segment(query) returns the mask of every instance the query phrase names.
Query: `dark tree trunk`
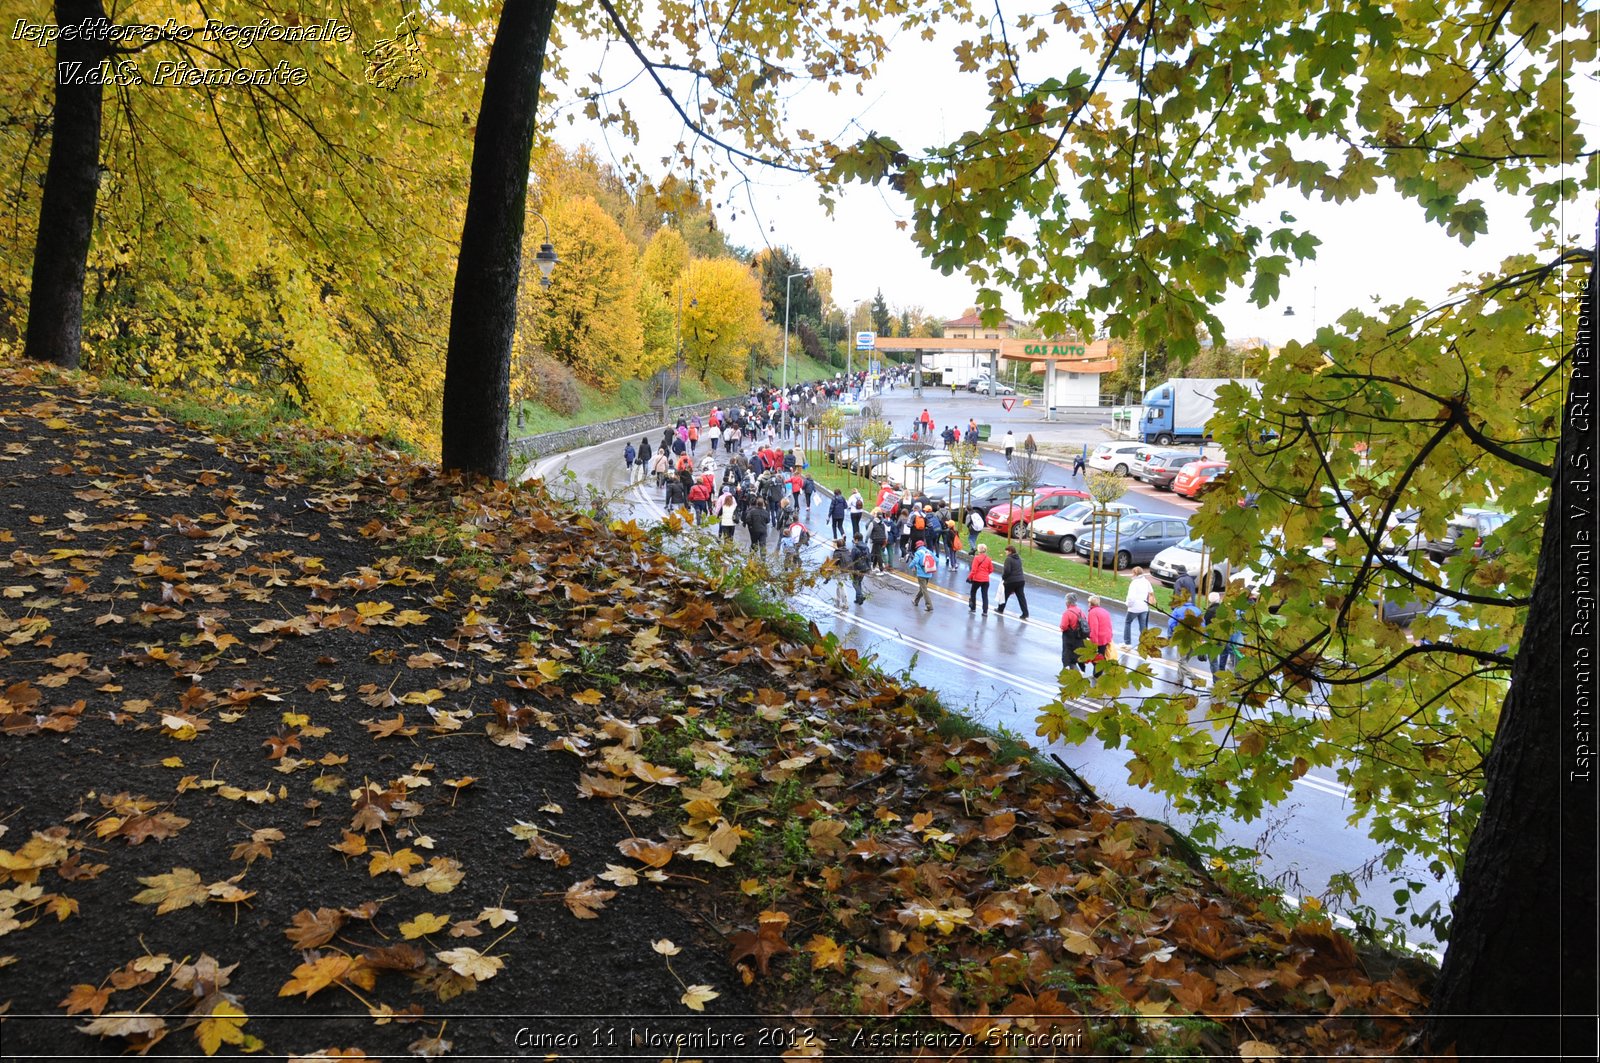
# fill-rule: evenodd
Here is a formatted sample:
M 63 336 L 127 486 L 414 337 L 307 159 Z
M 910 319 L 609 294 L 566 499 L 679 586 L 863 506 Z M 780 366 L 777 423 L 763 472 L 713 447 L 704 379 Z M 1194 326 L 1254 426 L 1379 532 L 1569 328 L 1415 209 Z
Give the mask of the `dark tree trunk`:
M 509 368 L 515 325 L 530 159 L 543 58 L 556 4 L 553 0 L 506 0 L 491 50 L 475 136 L 470 186 L 453 294 L 442 413 L 442 467 L 504 479 L 508 464 Z
M 61 39 L 56 43 L 57 75 L 50 150 L 41 198 L 24 351 L 27 357 L 75 369 L 80 362 L 84 284 L 98 189 L 102 101 L 99 67 L 108 50 L 102 41 Z M 55 6 L 57 23 L 64 26 L 105 17 L 101 0 L 58 0 Z
M 1485 771 L 1484 813 L 1470 841 L 1453 914 L 1451 934 L 1426 1030 L 1428 1047 L 1469 1057 L 1594 1058 L 1596 991 L 1596 785 L 1593 716 L 1593 619 L 1576 626 L 1574 564 L 1587 565 L 1588 601 L 1593 602 L 1594 506 L 1593 424 L 1594 360 L 1591 332 L 1588 358 L 1575 357 L 1573 376 L 1526 627 Z M 1594 328 L 1594 278 L 1591 270 L 1584 327 Z M 1580 630 L 1590 655 L 1585 665 L 1574 649 Z M 1574 416 L 1579 401 L 1592 412 Z M 1588 466 L 1573 459 L 1587 449 Z

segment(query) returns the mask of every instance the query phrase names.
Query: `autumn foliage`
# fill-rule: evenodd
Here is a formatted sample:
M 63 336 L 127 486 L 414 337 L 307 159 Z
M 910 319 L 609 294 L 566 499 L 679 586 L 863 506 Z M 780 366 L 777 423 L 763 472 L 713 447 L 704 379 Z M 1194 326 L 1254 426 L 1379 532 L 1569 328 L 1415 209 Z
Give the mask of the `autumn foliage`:
M 492 1032 L 452 1014 L 526 1010 L 529 980 L 545 985 L 540 1011 L 593 1011 L 573 963 L 618 962 L 645 973 L 615 987 L 606 1010 L 810 1013 L 794 1027 L 881 1035 L 915 1028 L 961 1034 L 978 1057 L 1009 1036 L 1057 1034 L 1083 1046 L 1186 1046 L 1207 1051 L 1393 1049 L 1425 1001 L 1415 970 L 1378 968 L 1319 918 L 1287 924 L 1265 898 L 1233 893 L 1178 857 L 1163 826 L 1094 804 L 1025 761 L 997 759 L 993 742 L 942 731 L 928 694 L 868 670 L 851 650 L 749 617 L 678 569 L 651 532 L 574 512 L 536 488 L 475 488 L 338 438 L 204 444 L 155 414 L 11 371 L 0 388 L 7 503 L 21 516 L 0 535 L 0 736 L 14 805 L 0 853 L 0 1008 L 61 1017 L 8 1020 L 7 1047 L 90 1045 L 311 1052 L 337 1040 L 375 1052 L 489 1046 Z M 371 1017 L 286 1026 L 254 1012 Z

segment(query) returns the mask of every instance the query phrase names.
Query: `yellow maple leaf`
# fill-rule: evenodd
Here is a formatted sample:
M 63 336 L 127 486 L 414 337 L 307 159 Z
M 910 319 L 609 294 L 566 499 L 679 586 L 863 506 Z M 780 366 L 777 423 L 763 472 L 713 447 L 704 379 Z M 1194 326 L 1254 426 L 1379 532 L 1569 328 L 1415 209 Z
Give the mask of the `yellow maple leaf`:
M 593 877 L 574 883 L 564 894 L 564 902 L 572 913 L 579 919 L 591 919 L 598 918 L 598 912 L 605 907 L 605 902 L 616 896 L 616 891 L 597 888 Z
M 583 691 L 571 695 L 572 700 L 577 703 L 588 706 L 598 705 L 604 700 L 604 696 L 597 689 L 589 688 Z
M 303 993 L 307 999 L 336 982 L 347 981 L 368 989 L 376 982 L 376 972 L 364 966 L 361 958 L 346 956 L 338 952 L 314 956 L 296 967 L 290 980 L 280 987 L 278 996 L 288 996 Z
M 629 867 L 607 863 L 607 871 L 597 877 L 621 887 L 629 887 L 637 885 L 639 881 L 639 875 Z
M 421 886 L 434 893 L 449 893 L 463 880 L 464 873 L 458 861 L 448 857 L 432 857 L 427 868 L 403 876 L 403 880 L 407 885 L 415 887 Z
M 423 862 L 423 858 L 407 847 L 391 854 L 382 851 L 372 853 L 369 865 L 369 877 L 374 877 L 382 873 L 393 871 L 398 874 L 404 874 L 414 867 L 420 866 Z
M 399 928 L 405 940 L 413 940 L 422 936 L 439 931 L 449 924 L 451 918 L 446 915 L 438 915 L 431 913 L 422 913 L 412 919 L 400 924 Z
M 842 972 L 845 968 L 845 949 L 829 936 L 816 934 L 802 947 L 802 951 L 812 954 L 812 970 L 833 968 Z
M 247 1013 L 227 999 L 218 999 L 207 1016 L 197 1024 L 195 1032 L 196 1039 L 207 1056 L 214 1055 L 223 1044 L 242 1045 L 246 1038 L 241 1027 L 248 1021 Z
M 166 874 L 138 878 L 139 882 L 148 888 L 135 895 L 133 901 L 140 904 L 158 904 L 156 914 L 160 915 L 194 905 L 204 904 L 210 897 L 209 888 L 201 882 L 199 874 L 191 869 L 180 867 Z
M 481 982 L 493 977 L 503 966 L 503 961 L 497 957 L 486 955 L 467 947 L 437 952 L 436 956 L 458 974 Z
M 721 995 L 709 986 L 701 984 L 695 984 L 687 987 L 680 999 L 683 1004 L 695 1011 L 703 1011 L 705 1003 Z

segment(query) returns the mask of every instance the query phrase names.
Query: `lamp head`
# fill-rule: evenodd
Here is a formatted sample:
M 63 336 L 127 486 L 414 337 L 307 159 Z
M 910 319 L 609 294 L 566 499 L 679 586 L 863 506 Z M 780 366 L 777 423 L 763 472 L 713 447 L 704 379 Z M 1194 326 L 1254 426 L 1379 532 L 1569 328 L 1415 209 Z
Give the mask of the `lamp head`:
M 540 249 L 535 257 L 535 262 L 541 273 L 541 286 L 548 288 L 551 282 L 550 278 L 554 268 L 559 259 L 551 243 L 547 242 L 541 244 Z

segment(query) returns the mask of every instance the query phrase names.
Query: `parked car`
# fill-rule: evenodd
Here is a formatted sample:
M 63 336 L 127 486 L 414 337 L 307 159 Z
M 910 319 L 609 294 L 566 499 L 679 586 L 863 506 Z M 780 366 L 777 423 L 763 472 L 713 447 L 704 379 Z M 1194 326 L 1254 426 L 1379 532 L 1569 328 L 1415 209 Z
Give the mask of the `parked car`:
M 1114 539 L 1108 540 L 1105 548 L 1097 552 L 1091 539 L 1083 536 L 1077 540 L 1074 552 L 1094 564 L 1103 564 L 1103 559 L 1110 559 L 1115 570 L 1137 565 L 1149 564 L 1163 550 L 1190 538 L 1187 520 L 1145 513 L 1122 519 Z
M 1012 395 L 1016 393 L 1013 387 L 1001 381 L 993 381 L 987 376 L 981 376 L 975 378 L 968 383 L 967 388 L 970 392 L 985 393 L 991 393 L 991 386 L 993 394 Z
M 1080 501 L 1071 504 L 1052 516 L 1041 517 L 1032 524 L 1032 537 L 1036 545 L 1046 549 L 1057 550 L 1064 553 L 1074 551 L 1078 538 L 1092 534 L 1092 529 L 1108 519 L 1097 511 L 1093 501 Z M 1138 512 L 1136 506 L 1128 503 L 1112 502 L 1105 508 L 1113 514 L 1122 513 L 1124 521 Z
M 1427 541 L 1420 547 L 1435 564 L 1442 563 L 1465 549 L 1471 549 L 1477 557 L 1485 554 L 1485 541 L 1510 519 L 1508 514 L 1484 509 L 1465 509 L 1449 521 L 1444 539 Z
M 1142 449 L 1148 449 L 1146 444 L 1134 442 L 1110 442 L 1100 444 L 1087 460 L 1088 468 L 1114 472 L 1118 475 L 1125 476 L 1129 475 L 1137 454 Z
M 1194 462 L 1202 462 L 1206 460 L 1205 455 L 1188 451 L 1169 451 L 1156 452 L 1135 474 L 1136 478 L 1163 490 L 1170 490 L 1177 475 L 1185 465 Z
M 1211 488 L 1217 478 L 1228 469 L 1227 461 L 1193 461 L 1183 467 L 1173 479 L 1172 490 L 1177 494 L 1197 499 Z
M 1009 502 L 1011 489 L 1017 485 L 1018 481 L 1008 476 L 1003 476 L 974 485 L 969 494 L 969 506 L 986 516 L 990 509 L 996 505 Z
M 888 461 L 874 477 L 878 479 L 887 479 L 895 484 L 904 485 L 913 478 L 908 469 L 914 461 L 921 461 L 924 474 L 930 469 L 949 464 L 950 457 L 949 451 L 940 447 L 919 452 L 910 452 L 905 455 Z
M 959 497 L 960 492 L 954 478 L 957 472 L 953 466 L 944 466 L 937 469 L 926 472 L 924 479 L 924 488 L 931 492 L 937 491 L 944 493 L 954 500 Z M 1008 474 L 1000 470 L 984 466 L 979 466 L 969 472 L 970 479 L 968 491 L 975 487 L 991 482 L 1011 478 Z
M 1011 538 L 1025 538 L 1028 534 L 1031 523 L 1038 518 L 1058 512 L 1076 500 L 1090 498 L 1086 492 L 1070 488 L 1052 486 L 1036 488 L 1033 502 L 1025 506 L 1014 505 L 1010 501 L 993 506 L 987 513 L 986 522 L 988 528 L 997 534 Z
M 1152 577 L 1169 586 L 1174 584 L 1179 574 L 1177 570 L 1181 564 L 1196 580 L 1198 590 L 1203 594 L 1215 590 L 1225 590 L 1228 584 L 1235 579 L 1243 580 L 1246 586 L 1252 588 L 1259 584 L 1261 577 L 1259 573 L 1269 571 L 1276 546 L 1265 548 L 1255 563 L 1235 569 L 1226 557 L 1219 557 L 1207 549 L 1199 537 L 1195 536 L 1162 550 L 1150 563 L 1149 568 Z
M 1207 555 L 1202 542 L 1197 536 L 1183 540 L 1160 551 L 1150 562 L 1149 569 L 1152 577 L 1169 586 L 1174 584 L 1179 574 L 1177 568 L 1182 567 L 1199 582 Z M 1213 588 L 1201 587 L 1203 591 Z
M 891 440 L 886 446 L 883 457 L 879 459 L 869 451 L 856 463 L 856 471 L 877 478 L 885 469 L 890 461 L 909 458 L 916 453 L 924 453 L 933 449 L 933 445 L 925 441 L 912 441 L 908 439 Z

